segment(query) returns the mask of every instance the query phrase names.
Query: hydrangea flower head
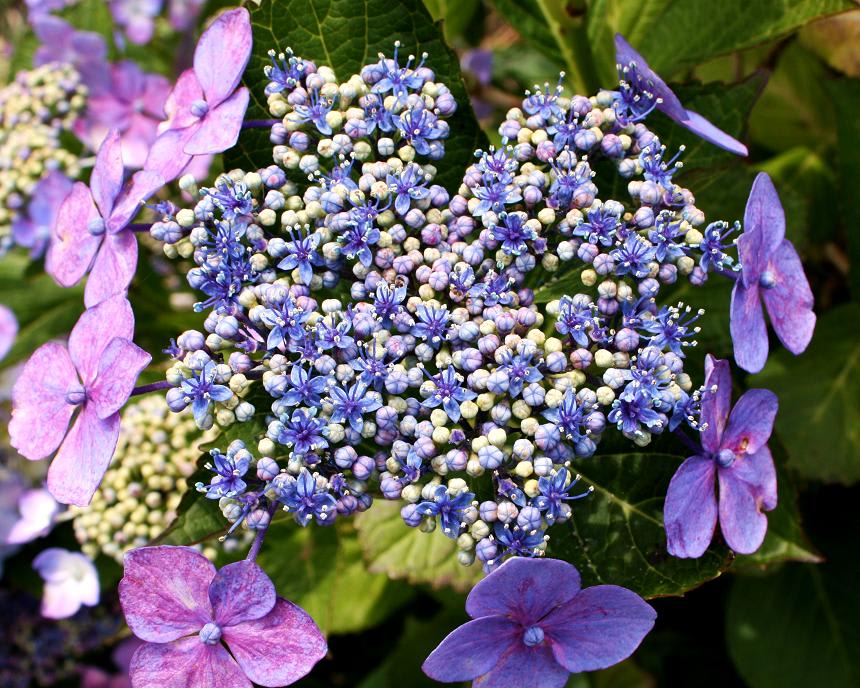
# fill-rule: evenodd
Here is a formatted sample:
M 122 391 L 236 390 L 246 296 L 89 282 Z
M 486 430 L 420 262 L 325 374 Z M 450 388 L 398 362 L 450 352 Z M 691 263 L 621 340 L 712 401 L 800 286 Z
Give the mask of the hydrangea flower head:
M 134 320 L 130 305 L 124 296 L 114 296 L 82 314 L 69 337 L 68 347 L 56 342 L 45 343 L 33 353 L 13 387 L 12 396 L 13 409 L 9 429 L 11 443 L 25 457 L 32 460 L 45 458 L 59 448 L 48 472 L 48 489 L 59 502 L 82 505 L 88 504 L 112 457 L 119 433 L 119 410 L 128 399 L 139 374 L 150 362 L 151 356 L 133 343 Z M 78 413 L 69 430 L 69 423 L 77 409 Z
M 221 14 L 200 37 L 194 55 L 193 67 L 181 74 L 164 107 L 169 118 L 160 126 L 160 135 L 153 145 L 144 169 L 153 170 L 168 182 L 179 176 L 195 156 L 219 153 L 235 145 L 249 101 L 249 90 L 245 87 L 238 87 L 251 54 L 252 36 L 249 12 L 244 8 L 238 8 Z
M 33 565 L 45 582 L 41 610 L 44 617 L 55 619 L 67 618 L 74 615 L 82 605 L 91 606 L 98 604 L 100 596 L 98 572 L 94 565 L 85 555 L 60 548 L 49 548 L 42 551 L 33 561 Z
M 795 354 L 803 352 L 811 340 L 816 320 L 813 310 L 813 296 L 799 257 L 792 243 L 785 238 L 785 218 L 783 209 L 770 177 L 765 173 L 759 173 L 754 182 L 746 208 L 744 220 L 744 231 L 737 241 L 742 270 L 733 290 L 731 306 L 731 328 L 735 359 L 739 366 L 750 372 L 758 372 L 764 367 L 768 353 L 768 339 L 762 304 L 766 309 L 778 338 L 788 350 Z
M 327 652 L 326 642 L 313 620 L 297 606 L 277 596 L 273 583 L 254 562 L 245 560 L 230 564 L 218 570 L 198 551 L 184 547 L 158 546 L 133 550 L 126 554 L 119 594 L 126 620 L 133 633 L 145 642 L 133 655 L 130 670 L 132 686 L 175 688 L 202 686 L 213 688 L 252 688 L 252 682 L 267 687 L 290 685 L 305 675 Z
M 60 285 L 67 287 L 74 285 L 89 271 L 90 275 L 85 290 L 85 304 L 89 307 L 126 290 L 134 274 L 137 262 L 137 240 L 127 226 L 138 210 L 142 202 L 164 184 L 162 178 L 156 173 L 145 171 L 136 172 L 128 184 L 123 185 L 123 159 L 119 132 L 113 129 L 105 139 L 98 152 L 89 187 L 79 181 L 59 208 L 54 235 L 46 260 L 46 269 Z
M 670 554 L 684 558 L 701 556 L 710 544 L 718 519 L 724 539 L 731 549 L 742 554 L 754 553 L 761 545 L 767 530 L 767 517 L 761 512 L 773 510 L 777 504 L 777 489 L 775 468 L 767 443 L 770 436 L 778 405 L 776 396 L 768 390 L 752 389 L 742 395 L 735 406 L 731 409 L 731 377 L 728 362 L 708 356 L 706 360 L 706 391 L 701 403 L 702 454 L 687 458 L 670 481 L 664 508 L 664 520 Z M 715 495 L 715 479 L 719 484 L 719 495 Z
M 642 118 L 655 108 L 661 111 L 677 123 L 686 128 L 701 138 L 730 152 L 744 156 L 748 154 L 746 146 L 721 130 L 699 114 L 684 107 L 678 98 L 663 80 L 652 70 L 645 59 L 619 34 L 615 34 L 616 58 L 622 85 L 617 106 L 623 116 L 636 120 Z
M 601 585 L 581 590 L 579 573 L 574 566 L 560 560 L 516 558 L 504 563 L 476 585 L 467 597 L 466 610 L 473 620 L 450 633 L 425 661 L 422 668 L 429 677 L 442 682 L 473 681 L 474 688 L 563 688 L 571 673 L 602 669 L 617 663 L 630 656 L 653 626 L 656 616 L 654 610 L 632 591 L 614 585 Z

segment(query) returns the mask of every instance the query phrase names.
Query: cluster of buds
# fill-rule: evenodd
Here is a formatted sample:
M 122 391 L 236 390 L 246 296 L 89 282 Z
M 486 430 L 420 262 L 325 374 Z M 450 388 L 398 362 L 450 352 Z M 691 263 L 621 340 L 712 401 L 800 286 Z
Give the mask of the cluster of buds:
M 29 227 L 16 228 L 16 224 L 21 221 L 26 222 L 28 213 L 38 215 L 28 204 L 38 204 L 42 195 L 51 193 L 49 189 L 42 190 L 39 185 L 54 173 L 73 179 L 79 176 L 81 161 L 78 155 L 63 148 L 63 134 L 71 131 L 74 123 L 86 105 L 87 89 L 80 82 L 79 75 L 70 64 L 51 63 L 30 70 L 19 72 L 12 83 L 0 90 L 0 247 L 8 248 L 12 242 L 21 243 L 12 233 L 24 233 L 23 244 L 33 247 L 28 241 L 31 231 Z M 42 243 L 48 237 L 38 237 Z
M 75 535 L 84 553 L 93 560 L 101 553 L 122 563 L 124 553 L 133 548 L 143 546 L 163 532 L 176 516 L 176 509 L 187 488 L 187 479 L 196 468 L 200 444 L 213 439 L 212 433 L 202 435 L 190 415 L 171 413 L 162 396 L 151 395 L 127 406 L 122 413 L 120 438 L 112 463 L 88 507 L 71 507 Z M 205 553 L 214 558 L 213 550 Z

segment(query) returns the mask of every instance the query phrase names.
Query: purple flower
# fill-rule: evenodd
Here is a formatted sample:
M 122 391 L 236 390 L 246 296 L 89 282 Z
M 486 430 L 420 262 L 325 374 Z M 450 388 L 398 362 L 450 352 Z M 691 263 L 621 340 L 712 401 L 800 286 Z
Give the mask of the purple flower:
M 169 118 L 160 126 L 160 135 L 153 145 L 145 164 L 145 169 L 155 171 L 168 181 L 179 177 L 195 156 L 208 155 L 222 152 L 236 145 L 249 100 L 249 90 L 238 86 L 250 56 L 252 37 L 249 12 L 242 7 L 221 14 L 200 37 L 194 55 L 193 68 L 186 70 L 179 78 L 164 107 Z
M 564 518 L 566 509 L 564 502 L 577 500 L 588 496 L 594 489 L 590 488 L 583 493 L 572 495 L 569 491 L 578 484 L 580 477 L 576 476 L 568 482 L 568 471 L 565 467 L 548 476 L 539 477 L 538 484 L 540 494 L 534 498 L 533 506 L 544 512 L 547 523 L 551 524 L 560 518 Z
M 305 676 L 327 651 L 326 642 L 313 620 L 299 607 L 277 596 L 273 583 L 255 563 L 245 560 L 226 565 L 219 572 L 200 552 L 184 547 L 158 546 L 133 550 L 126 554 L 119 594 L 126 620 L 133 633 L 145 642 L 133 655 L 130 671 L 132 685 L 177 688 L 187 686 L 207 686 L 211 688 L 251 688 L 252 682 L 269 687 L 288 685 Z
M 424 516 L 439 517 L 442 531 L 449 539 L 457 540 L 466 522 L 466 512 L 472 507 L 472 503 L 475 497 L 474 493 L 464 491 L 452 497 L 445 485 L 438 485 L 433 492 L 433 499 L 429 501 L 421 501 L 416 508 L 416 513 Z
M 292 240 L 286 243 L 286 255 L 278 264 L 278 268 L 285 270 L 291 270 L 298 269 L 300 278 L 304 285 L 310 285 L 313 277 L 313 267 L 323 265 L 324 261 L 317 249 L 321 238 L 318 233 L 304 233 L 300 230 L 292 230 L 288 231 Z
M 328 441 L 323 437 L 323 432 L 327 425 L 326 421 L 315 416 L 316 408 L 309 411 L 305 409 L 296 409 L 288 419 L 273 423 L 276 431 L 274 437 L 280 444 L 293 447 L 293 451 L 296 455 L 300 456 L 316 450 L 328 447 Z
M 32 192 L 27 215 L 19 215 L 14 222 L 12 229 L 14 241 L 17 245 L 31 249 L 31 257 L 37 258 L 42 256 L 50 241 L 60 206 L 71 191 L 73 184 L 62 172 L 53 170 L 39 180 Z
M 785 347 L 794 354 L 799 354 L 805 350 L 811 339 L 817 318 L 812 310 L 813 296 L 798 255 L 792 243 L 785 239 L 785 221 L 784 212 L 773 184 L 766 173 L 759 173 L 753 185 L 744 215 L 744 231 L 737 241 L 742 270 L 732 293 L 730 324 L 736 362 L 743 369 L 755 373 L 763 368 L 768 356 L 768 338 L 762 307 L 763 300 L 776 334 Z
M 154 19 L 161 11 L 163 0 L 111 0 L 110 9 L 114 20 L 118 26 L 122 27 L 126 35 L 131 42 L 138 45 L 144 45 L 150 41 L 154 32 Z
M 290 512 L 294 514 L 295 521 L 303 527 L 308 525 L 314 518 L 319 525 L 331 525 L 337 516 L 336 499 L 324 489 L 318 487 L 315 477 L 303 468 L 297 478 L 287 483 L 280 498 L 281 502 L 285 504 Z
M 430 190 L 426 188 L 427 180 L 426 174 L 421 167 L 413 163 L 408 163 L 401 171 L 399 175 L 388 174 L 386 180 L 391 191 L 395 196 L 394 206 L 396 211 L 399 215 L 404 216 L 408 213 L 413 199 L 418 200 L 426 198 L 430 195 Z
M 150 149 L 158 134 L 158 126 L 164 115 L 165 102 L 170 91 L 170 83 L 165 77 L 155 74 L 146 74 L 134 63 L 129 60 L 110 66 L 111 88 L 102 94 L 91 97 L 88 101 L 86 115 L 75 123 L 75 133 L 92 148 L 97 149 L 102 143 L 111 129 L 119 130 L 121 136 L 124 167 L 139 169 L 143 167 Z
M 126 229 L 143 201 L 164 184 L 162 178 L 153 172 L 143 171 L 135 173 L 129 184 L 123 186 L 123 163 L 119 132 L 112 130 L 106 138 L 98 152 L 89 187 L 78 181 L 59 209 L 54 234 L 46 259 L 46 270 L 62 287 L 74 286 L 89 270 L 90 274 L 85 291 L 85 305 L 90 307 L 113 295 L 125 292 L 134 274 L 137 261 L 137 241 L 132 231 Z
M 657 249 L 642 238 L 636 234 L 630 234 L 623 243 L 609 254 L 616 262 L 616 275 L 630 274 L 638 278 L 645 278 L 649 273 L 650 269 L 649 265 L 655 258 Z
M 226 402 L 234 395 L 228 386 L 215 383 L 217 368 L 213 361 L 207 361 L 197 377 L 192 377 L 182 381 L 179 388 L 183 396 L 182 400 L 186 405 L 191 404 L 195 421 L 199 427 L 205 427 L 210 408 L 214 402 Z
M 59 511 L 59 505 L 47 490 L 39 488 L 25 491 L 18 499 L 18 509 L 20 516 L 7 535 L 5 540 L 5 544 L 22 544 L 44 536 L 49 532 Z
M 131 308 L 124 296 L 117 295 L 84 312 L 70 334 L 67 347 L 52 341 L 38 348 L 27 362 L 12 391 L 13 412 L 9 426 L 10 442 L 26 458 L 35 460 L 47 457 L 59 448 L 48 472 L 47 482 L 49 491 L 60 502 L 84 506 L 88 504 L 110 462 L 119 435 L 120 409 L 128 399 L 139 374 L 151 360 L 151 356 L 133 343 L 134 320 Z M 69 431 L 69 422 L 78 406 L 79 412 Z
M 475 688 L 560 688 L 566 684 L 569 674 L 606 668 L 629 657 L 653 626 L 656 615 L 653 609 L 632 591 L 618 586 L 602 585 L 581 590 L 579 572 L 571 565 L 561 560 L 516 558 L 501 565 L 473 588 L 466 601 L 466 611 L 474 619 L 449 634 L 424 662 L 422 668 L 429 677 L 442 682 L 472 681 Z
M 84 31 L 77 31 L 65 21 L 54 15 L 40 15 L 33 19 L 33 28 L 41 44 L 34 56 L 34 65 L 39 66 L 54 62 L 67 63 L 72 65 L 80 75 L 82 83 L 87 86 L 90 96 L 101 95 L 110 89 L 110 82 L 107 59 L 107 46 L 103 37 L 97 33 Z
M 10 351 L 14 343 L 18 330 L 18 324 L 13 311 L 0 303 L 0 360 L 2 360 Z
M 207 0 L 170 0 L 168 16 L 171 26 L 178 31 L 185 31 L 193 27 L 206 1 Z
M 239 447 L 234 447 L 232 443 L 225 455 L 218 449 L 211 450 L 211 454 L 214 460 L 214 465 L 212 469 L 216 474 L 206 487 L 207 499 L 219 499 L 224 496 L 235 497 L 245 491 L 247 484 L 242 478 L 247 472 L 252 457 L 243 444 Z
M 435 408 L 441 405 L 443 409 L 452 422 L 458 422 L 461 416 L 460 403 L 477 398 L 477 393 L 462 386 L 462 379 L 456 372 L 453 366 L 449 364 L 447 368 L 434 376 L 428 376 L 435 386 L 429 397 L 421 403 L 426 408 Z
M 348 423 L 354 431 L 360 433 L 364 424 L 363 416 L 380 408 L 382 404 L 377 395 L 368 394 L 368 385 L 360 380 L 347 389 L 337 386 L 331 387 L 329 401 L 332 406 L 331 423 Z
M 493 239 L 501 243 L 501 249 L 505 254 L 518 256 L 528 251 L 527 241 L 537 240 L 537 234 L 533 228 L 526 223 L 522 214 L 518 213 L 500 213 L 501 224 L 492 224 L 489 228 Z
M 694 111 L 685 109 L 678 98 L 662 79 L 651 69 L 646 61 L 620 34 L 616 34 L 615 39 L 617 64 L 621 81 L 621 87 L 615 107 L 623 119 L 634 121 L 642 119 L 655 108 L 661 111 L 678 124 L 686 128 L 701 138 L 730 152 L 744 156 L 748 154 L 746 146 L 719 129 L 706 119 Z
M 706 359 L 706 392 L 701 403 L 701 422 L 704 427 L 701 434 L 702 454 L 687 458 L 670 481 L 664 508 L 664 520 L 669 553 L 682 558 L 696 558 L 704 553 L 711 541 L 719 515 L 720 528 L 726 542 L 732 550 L 744 554 L 754 553 L 760 546 L 767 530 L 767 518 L 762 512 L 774 509 L 777 504 L 777 489 L 775 468 L 767 443 L 770 436 L 778 405 L 776 396 L 768 390 L 752 389 L 743 394 L 731 411 L 731 378 L 728 361 L 715 359 L 709 355 Z M 715 477 L 719 484 L 719 497 L 715 493 Z
M 378 65 L 373 66 L 378 69 L 381 77 L 372 87 L 372 93 L 381 94 L 391 91 L 398 103 L 407 97 L 409 90 L 418 91 L 423 87 L 425 80 L 420 71 L 428 55 L 424 53 L 418 65 L 412 66 L 415 59 L 414 55 L 409 55 L 405 66 L 400 68 L 398 55 L 400 42 L 395 41 L 393 59 L 387 59 L 380 52 Z
M 93 564 L 85 555 L 60 548 L 49 548 L 42 551 L 33 561 L 33 565 L 45 582 L 41 607 L 41 614 L 47 618 L 61 619 L 73 616 L 82 605 L 91 606 L 98 604 L 100 595 L 98 572 Z

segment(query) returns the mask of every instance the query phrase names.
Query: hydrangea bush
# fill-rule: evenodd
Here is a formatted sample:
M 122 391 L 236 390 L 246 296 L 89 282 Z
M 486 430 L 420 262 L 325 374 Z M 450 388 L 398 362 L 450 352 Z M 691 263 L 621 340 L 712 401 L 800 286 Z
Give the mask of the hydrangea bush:
M 265 562 L 292 558 L 289 538 L 360 537 L 375 512 L 393 511 L 413 553 L 442 544 L 448 576 L 466 582 L 468 622 L 447 636 L 422 664 L 430 679 L 492 687 L 562 688 L 572 673 L 604 669 L 629 657 L 655 624 L 656 612 L 643 598 L 687 589 L 718 574 L 734 556 L 760 553 L 778 497 L 777 471 L 768 445 L 780 401 L 766 388 L 732 394 L 732 368 L 761 372 L 770 349 L 765 311 L 778 339 L 791 354 L 803 354 L 815 329 L 813 298 L 771 177 L 760 171 L 749 190 L 743 221 L 705 216 L 682 170 L 706 145 L 745 157 L 748 148 L 686 105 L 621 35 L 615 35 L 617 82 L 591 94 L 570 93 L 563 74 L 527 91 L 486 140 L 477 127 L 447 49 L 426 53 L 414 36 L 389 34 L 360 66 L 288 49 L 292 38 L 253 30 L 279 3 L 226 9 L 206 26 L 175 83 L 144 72 L 130 60 L 107 64 L 103 38 L 75 30 L 43 3 L 32 3 L 38 65 L 0 93 L 0 186 L 4 248 L 26 247 L 58 285 L 70 289 L 84 280 L 82 312 L 65 342 L 45 342 L 26 360 L 13 386 L 10 443 L 26 460 L 50 459 L 45 490 L 10 489 L 11 545 L 29 541 L 70 516 L 83 553 L 47 548 L 32 563 L 45 582 L 43 614 L 61 618 L 100 601 L 94 560 L 102 554 L 124 564 L 118 594 L 129 629 L 142 642 L 129 662 L 131 686 L 284 686 L 303 678 L 328 651 L 322 621 L 279 595 Z M 605 517 L 595 506 L 601 492 L 627 513 L 657 498 L 659 543 L 641 557 L 663 579 L 682 572 L 672 589 L 647 584 L 621 560 L 595 565 L 578 524 Z M 189 32 L 201 3 L 141 3 L 111 2 L 118 40 L 147 45 L 162 21 Z M 709 325 L 698 296 L 717 280 L 734 285 L 722 327 L 730 331 L 735 362 L 695 351 Z M 172 340 L 142 348 L 147 319 L 135 316 L 129 285 L 163 275 L 174 294 L 156 291 L 142 309 L 177 307 Z M 620 454 L 637 454 L 645 467 L 635 490 L 594 480 L 590 471 Z M 648 463 L 676 459 L 671 480 L 648 480 Z M 679 126 L 707 143 L 692 149 L 673 143 Z M 24 146 L 39 151 L 26 165 L 7 164 Z

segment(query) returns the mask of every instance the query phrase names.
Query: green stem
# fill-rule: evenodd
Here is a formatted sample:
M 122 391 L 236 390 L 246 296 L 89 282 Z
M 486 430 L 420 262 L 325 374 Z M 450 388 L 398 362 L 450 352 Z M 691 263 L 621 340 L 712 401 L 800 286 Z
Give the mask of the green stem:
M 567 78 L 576 91 L 583 94 L 593 94 L 600 84 L 593 55 L 588 39 L 586 25 L 584 16 L 571 17 L 566 12 L 564 0 L 536 0 L 537 5 L 541 11 L 552 34 L 565 60 L 568 70 Z

